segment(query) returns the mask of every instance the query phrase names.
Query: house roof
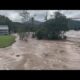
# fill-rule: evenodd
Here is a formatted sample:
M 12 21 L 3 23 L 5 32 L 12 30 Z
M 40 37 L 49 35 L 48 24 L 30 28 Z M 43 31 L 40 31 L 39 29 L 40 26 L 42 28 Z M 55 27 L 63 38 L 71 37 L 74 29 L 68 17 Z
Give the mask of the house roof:
M 0 30 L 7 29 L 8 29 L 8 25 L 0 25 Z

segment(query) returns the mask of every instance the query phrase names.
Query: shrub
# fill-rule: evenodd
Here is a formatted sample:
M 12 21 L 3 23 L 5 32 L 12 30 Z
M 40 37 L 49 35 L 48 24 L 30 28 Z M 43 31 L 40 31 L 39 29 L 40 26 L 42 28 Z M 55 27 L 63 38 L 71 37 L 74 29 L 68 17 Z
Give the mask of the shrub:
M 34 33 L 32 34 L 32 38 L 35 38 L 36 37 Z
M 38 40 L 42 39 L 43 35 L 42 30 L 41 32 L 40 30 L 36 32 L 36 35 L 37 39 L 40 39 Z
M 62 39 L 60 35 L 59 37 L 59 34 L 54 33 L 56 32 L 50 33 L 52 32 L 45 31 L 41 29 L 42 30 L 37 31 L 36 35 L 37 39 L 42 39 L 53 40 L 57 40 Z

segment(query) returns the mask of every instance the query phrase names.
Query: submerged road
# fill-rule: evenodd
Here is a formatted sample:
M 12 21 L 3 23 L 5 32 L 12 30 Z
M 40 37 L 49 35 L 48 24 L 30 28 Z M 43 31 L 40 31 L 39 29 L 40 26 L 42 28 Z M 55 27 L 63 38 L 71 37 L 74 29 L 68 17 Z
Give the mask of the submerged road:
M 72 42 L 66 41 L 65 42 L 61 41 L 56 41 L 40 40 L 36 40 L 35 38 L 31 38 L 31 34 L 29 37 L 27 42 L 23 41 L 20 41 L 18 36 L 19 35 L 15 34 L 16 38 L 16 42 L 13 45 L 6 48 L 0 48 L 0 70 L 36 70 L 34 69 L 39 70 L 63 70 L 68 69 L 66 70 L 73 69 L 80 69 L 80 48 L 79 50 L 80 45 L 79 47 L 80 44 Z

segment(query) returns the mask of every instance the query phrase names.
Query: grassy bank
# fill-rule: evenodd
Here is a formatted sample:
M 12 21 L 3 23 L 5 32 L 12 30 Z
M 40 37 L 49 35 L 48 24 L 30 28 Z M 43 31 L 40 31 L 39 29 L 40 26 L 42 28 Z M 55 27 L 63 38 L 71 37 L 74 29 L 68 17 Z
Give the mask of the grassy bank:
M 12 45 L 13 42 L 14 44 L 15 40 L 15 36 L 7 35 L 5 36 L 0 36 L 0 48 L 4 48 L 9 46 Z

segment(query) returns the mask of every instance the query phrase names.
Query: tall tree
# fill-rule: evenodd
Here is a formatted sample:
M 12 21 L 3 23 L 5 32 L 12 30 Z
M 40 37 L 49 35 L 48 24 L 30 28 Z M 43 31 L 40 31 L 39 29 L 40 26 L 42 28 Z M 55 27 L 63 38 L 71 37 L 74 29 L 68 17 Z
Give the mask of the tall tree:
M 60 33 L 60 35 L 61 33 L 63 37 L 65 32 L 66 31 L 70 28 L 68 28 L 68 20 L 65 15 L 64 15 L 59 12 L 55 12 L 55 24 L 54 22 L 55 26 L 55 31 Z
M 39 39 L 63 39 L 64 37 L 64 32 L 68 30 L 68 20 L 65 15 L 64 15 L 59 12 L 55 12 L 55 18 L 53 19 L 48 20 L 43 23 L 42 26 L 39 30 L 39 32 L 38 30 L 36 34 Z
M 27 10 L 23 10 L 20 12 L 20 16 L 22 16 L 22 22 L 27 22 L 29 19 L 30 15 L 28 11 Z
M 29 15 L 30 17 L 29 12 L 26 11 L 28 10 L 22 10 L 20 14 L 20 15 L 22 18 L 22 22 L 24 23 L 28 21 L 29 19 Z M 22 39 L 23 40 L 26 35 L 27 38 L 26 32 L 27 30 L 25 25 L 24 27 L 20 27 L 23 29 L 20 29 L 20 39 Z M 22 31 L 21 32 L 21 30 L 22 30 Z

